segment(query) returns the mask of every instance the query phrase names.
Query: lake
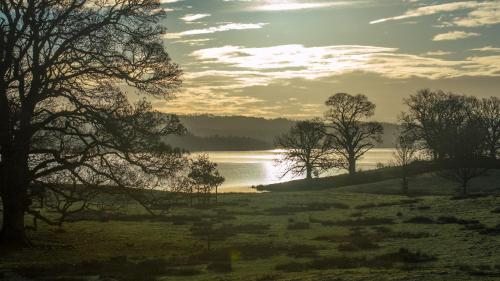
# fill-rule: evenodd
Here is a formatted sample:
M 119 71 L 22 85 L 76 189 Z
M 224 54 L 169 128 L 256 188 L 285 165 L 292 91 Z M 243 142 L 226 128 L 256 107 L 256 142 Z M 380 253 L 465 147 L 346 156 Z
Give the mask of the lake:
M 218 164 L 219 173 L 226 179 L 223 185 L 219 188 L 219 192 L 256 192 L 251 186 L 270 184 L 299 179 L 288 176 L 281 178 L 282 170 L 280 167 L 275 165 L 275 160 L 284 150 L 263 150 L 261 151 L 212 151 L 193 153 L 198 154 L 205 153 L 209 155 L 210 160 Z M 372 149 L 364 155 L 362 159 L 358 160 L 357 169 L 366 170 L 377 168 L 377 164 L 389 164 L 393 159 L 394 149 Z M 346 173 L 345 170 L 333 169 L 321 176 Z

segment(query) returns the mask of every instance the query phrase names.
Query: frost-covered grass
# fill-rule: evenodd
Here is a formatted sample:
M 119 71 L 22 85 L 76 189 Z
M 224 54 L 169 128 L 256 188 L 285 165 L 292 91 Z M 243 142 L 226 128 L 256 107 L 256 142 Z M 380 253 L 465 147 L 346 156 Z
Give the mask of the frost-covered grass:
M 490 177 L 484 181 L 483 187 L 491 192 L 487 195 L 462 199 L 452 198 L 453 189 L 441 180 L 430 176 L 421 176 L 413 180 L 413 188 L 427 190 L 429 182 L 439 190 L 438 182 L 442 184 L 450 195 L 431 195 L 415 197 L 393 195 L 398 188 L 398 180 L 315 191 L 275 192 L 256 194 L 219 194 L 219 203 L 209 208 L 177 207 L 169 217 L 161 220 L 148 220 L 141 216 L 125 220 L 92 220 L 67 223 L 60 229 L 42 225 L 39 231 L 29 233 L 36 246 L 17 253 L 4 254 L 0 260 L 0 271 L 6 276 L 20 275 L 37 280 L 54 280 L 56 276 L 71 276 L 75 280 L 100 280 L 109 277 L 119 280 L 498 280 L 500 276 L 500 194 L 492 192 L 495 179 Z M 142 212 L 136 206 L 130 206 L 128 216 Z

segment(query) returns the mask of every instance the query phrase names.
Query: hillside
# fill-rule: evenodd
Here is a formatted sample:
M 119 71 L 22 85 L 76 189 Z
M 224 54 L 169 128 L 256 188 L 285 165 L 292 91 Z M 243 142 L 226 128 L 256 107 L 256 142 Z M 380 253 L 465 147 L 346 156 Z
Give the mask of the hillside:
M 167 142 L 174 146 L 193 151 L 204 150 L 254 150 L 269 149 L 273 148 L 273 141 L 275 137 L 288 132 L 295 121 L 283 118 L 275 119 L 268 119 L 255 117 L 233 116 L 193 115 L 178 116 L 181 121 L 188 130 L 189 134 L 182 137 L 170 137 Z M 376 146 L 382 148 L 393 147 L 395 138 L 397 134 L 397 125 L 388 123 L 383 123 L 384 128 L 383 143 Z
M 220 136 L 225 136 L 248 137 L 253 138 L 272 144 L 275 137 L 281 134 L 286 133 L 295 122 L 291 120 L 281 118 L 279 119 L 268 119 L 252 117 L 236 116 L 224 116 L 202 115 L 187 115 L 178 117 L 193 135 L 204 137 L 217 135 Z
M 184 136 L 173 136 L 169 138 L 167 142 L 174 147 L 190 151 L 239 151 L 262 150 L 274 149 L 273 144 L 262 140 L 243 136 L 221 136 L 217 135 L 211 136 L 196 136 L 190 133 Z

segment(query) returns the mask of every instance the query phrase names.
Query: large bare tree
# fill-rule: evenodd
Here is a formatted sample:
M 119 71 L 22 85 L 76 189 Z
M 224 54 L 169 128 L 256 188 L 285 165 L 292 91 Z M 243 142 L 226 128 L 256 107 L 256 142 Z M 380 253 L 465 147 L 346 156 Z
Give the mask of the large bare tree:
M 0 181 L 3 210 L 1 241 L 11 246 L 28 244 L 23 217 L 30 211 L 30 188 L 35 184 L 42 186 L 53 178 L 53 174 L 68 173 L 81 184 L 101 183 L 106 185 L 133 188 L 146 184 L 150 187 L 159 186 L 162 178 L 171 177 L 183 162 L 181 155 L 169 149 L 157 149 L 159 136 L 183 132 L 183 127 L 175 116 L 165 118 L 152 111 L 151 105 L 143 99 L 135 104 L 130 104 L 124 89 L 139 95 L 166 98 L 180 86 L 181 70 L 170 59 L 163 46 L 162 35 L 165 30 L 160 21 L 166 16 L 158 0 L 8 0 L 0 2 Z
M 449 157 L 453 157 L 453 153 L 452 148 L 449 144 L 450 137 L 455 133 L 456 128 L 460 127 L 471 114 L 471 103 L 474 103 L 473 98 L 469 97 L 456 95 L 452 93 L 447 93 L 441 90 L 434 91 L 427 89 L 423 89 L 406 99 L 405 103 L 409 108 L 408 112 L 402 114 L 402 122 L 403 134 L 410 135 L 424 144 L 424 148 L 427 150 L 434 160 L 442 160 Z
M 441 169 L 440 175 L 459 183 L 463 194 L 467 195 L 467 188 L 471 180 L 482 175 L 491 168 L 497 167 L 495 160 L 499 129 L 498 116 L 498 100 L 494 98 L 479 100 L 474 97 L 449 93 L 440 90 L 436 91 L 424 89 L 409 97 L 405 102 L 409 107 L 409 112 L 403 114 L 402 123 L 403 132 L 406 137 L 422 144 L 427 149 Z
M 290 173 L 294 176 L 301 176 L 305 174 L 307 179 L 311 179 L 314 173 L 318 175 L 332 167 L 332 152 L 329 140 L 326 134 L 326 126 L 319 120 L 312 120 L 310 121 L 299 121 L 291 128 L 289 133 L 285 134 L 276 138 L 275 142 L 275 146 L 285 149 L 283 155 L 277 159 L 277 164 L 281 165 L 284 169 L 283 176 Z
M 334 151 L 341 156 L 341 164 L 352 175 L 356 173 L 356 161 L 377 144 L 382 141 L 383 128 L 381 124 L 377 122 L 368 122 L 366 119 L 374 115 L 376 105 L 369 101 L 365 95 L 358 94 L 354 96 L 346 93 L 337 93 L 329 98 L 325 103 L 329 109 L 325 114 L 326 121 L 329 128 L 329 135 L 331 139 L 331 144 Z
M 474 114 L 470 114 L 454 130 L 449 136 L 447 143 L 450 148 L 451 153 L 447 153 L 448 157 L 439 161 L 443 169 L 439 175 L 457 182 L 460 184 L 462 195 L 467 195 L 468 190 L 468 186 L 471 180 L 486 173 L 488 169 L 495 166 L 495 162 L 487 158 L 485 152 L 485 148 L 487 132 L 487 128 L 483 127 L 483 123 L 480 117 Z M 476 104 L 470 104 L 472 113 L 472 108 Z

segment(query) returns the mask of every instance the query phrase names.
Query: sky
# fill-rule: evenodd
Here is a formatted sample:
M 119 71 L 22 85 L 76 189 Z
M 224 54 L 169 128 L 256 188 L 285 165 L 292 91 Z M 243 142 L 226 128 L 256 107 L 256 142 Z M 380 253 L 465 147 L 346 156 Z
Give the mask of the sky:
M 405 108 L 403 100 L 421 88 L 440 89 L 479 97 L 500 96 L 500 1 L 364 0 L 160 0 L 167 15 L 164 25 L 169 29 L 163 37 L 166 49 L 173 59 L 184 71 L 183 86 L 174 99 L 168 101 L 154 100 L 154 107 L 160 111 L 181 114 L 239 115 L 272 118 L 283 117 L 295 119 L 305 119 L 322 116 L 325 109 L 324 102 L 329 96 L 339 92 L 365 95 L 378 106 L 374 118 L 379 121 L 395 122 Z

